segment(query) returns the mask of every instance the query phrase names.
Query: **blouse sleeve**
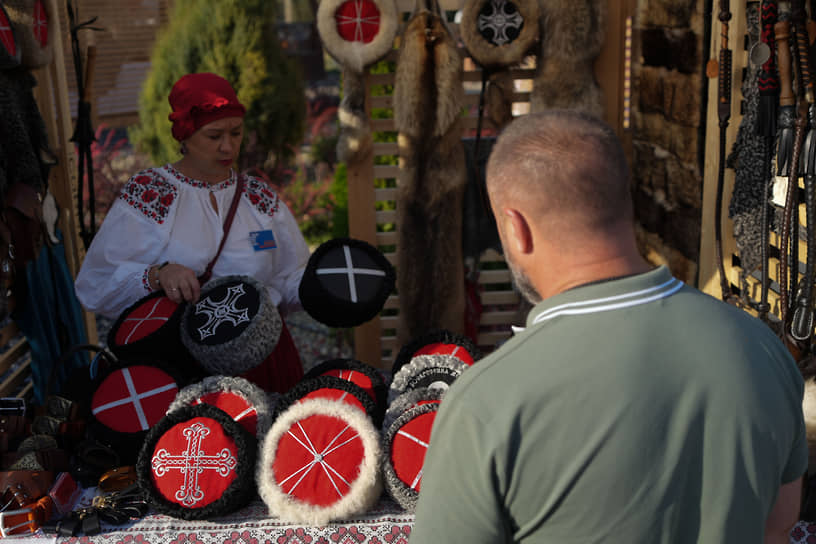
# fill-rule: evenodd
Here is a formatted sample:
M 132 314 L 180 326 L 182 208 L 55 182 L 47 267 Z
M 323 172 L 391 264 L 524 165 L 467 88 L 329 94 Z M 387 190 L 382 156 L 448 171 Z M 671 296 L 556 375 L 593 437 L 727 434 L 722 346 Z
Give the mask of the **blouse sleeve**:
M 280 266 L 272 283 L 273 287 L 281 294 L 280 310 L 284 315 L 300 309 L 301 305 L 298 292 L 300 282 L 310 254 L 308 246 L 293 215 L 285 204 L 281 200 L 279 211 L 275 214 L 278 223 L 277 227 L 283 241 L 282 247 L 284 252 L 280 261 Z
M 160 257 L 169 240 L 168 216 L 158 221 L 130 203 L 127 191 L 132 184 L 132 179 L 114 203 L 89 247 L 75 282 L 75 290 L 80 303 L 89 311 L 113 318 L 151 291 L 147 273 L 151 266 L 158 263 Z

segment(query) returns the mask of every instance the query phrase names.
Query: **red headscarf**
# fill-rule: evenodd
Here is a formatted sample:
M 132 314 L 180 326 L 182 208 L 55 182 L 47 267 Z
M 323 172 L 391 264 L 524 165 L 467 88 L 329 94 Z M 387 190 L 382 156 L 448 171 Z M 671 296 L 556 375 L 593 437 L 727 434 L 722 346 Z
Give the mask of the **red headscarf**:
M 216 120 L 227 117 L 243 117 L 246 111 L 245 107 L 239 102 L 235 92 L 227 80 L 213 73 L 196 73 L 183 76 L 174 85 L 169 95 L 169 101 L 173 111 L 168 118 L 173 122 L 172 135 L 177 141 L 182 141 L 188 138 L 201 127 Z

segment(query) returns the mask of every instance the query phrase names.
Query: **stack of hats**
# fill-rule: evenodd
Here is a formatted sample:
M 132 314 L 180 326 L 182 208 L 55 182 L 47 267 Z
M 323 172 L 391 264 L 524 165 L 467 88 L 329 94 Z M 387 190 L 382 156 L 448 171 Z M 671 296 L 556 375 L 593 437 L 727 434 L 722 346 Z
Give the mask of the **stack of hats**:
M 439 405 L 451 384 L 480 357 L 478 351 L 470 341 L 465 338 L 443 330 L 426 334 L 411 341 L 402 348 L 394 365 L 395 370 L 388 393 L 388 406 L 383 423 L 383 471 L 386 489 L 393 499 L 406 510 L 413 511 L 419 496 L 424 459 L 431 437 L 431 432 Z
M 310 371 L 301 382 L 281 399 L 274 423 L 262 442 L 256 480 L 260 495 L 272 514 L 297 522 L 320 525 L 366 511 L 379 497 L 382 489 L 380 469 L 380 438 L 376 421 L 382 421 L 386 385 L 377 370 L 353 359 L 334 359 L 323 363 Z
M 270 400 L 260 388 L 242 378 L 218 376 L 211 376 L 178 392 L 165 415 L 148 433 L 141 449 L 136 467 L 140 486 L 152 507 L 160 513 L 184 519 L 205 519 L 235 511 L 248 503 L 255 495 L 253 480 L 256 467 L 257 439 L 267 431 L 271 423 L 271 411 Z

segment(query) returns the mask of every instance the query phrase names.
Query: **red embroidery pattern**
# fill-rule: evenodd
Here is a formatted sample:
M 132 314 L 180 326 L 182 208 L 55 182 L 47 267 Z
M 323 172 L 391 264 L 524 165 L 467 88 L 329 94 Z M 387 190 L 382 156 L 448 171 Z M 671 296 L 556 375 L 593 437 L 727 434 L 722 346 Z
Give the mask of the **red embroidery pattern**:
M 179 181 L 197 188 L 208 188 L 213 191 L 217 191 L 228 187 L 236 183 L 237 179 L 233 170 L 230 171 L 230 176 L 228 179 L 213 185 L 203 181 L 188 177 L 181 173 L 170 164 L 168 164 L 164 167 L 169 174 Z
M 279 207 L 280 199 L 276 192 L 269 187 L 265 182 L 252 177 L 247 177 L 245 180 L 245 191 L 244 196 L 261 212 L 271 217 L 276 213 Z
M 159 224 L 163 223 L 167 216 L 170 208 L 178 194 L 178 189 L 163 179 L 154 170 L 147 170 L 137 174 L 131 178 L 122 190 L 120 197 L 132 207 L 142 212 L 145 216 L 154 220 Z

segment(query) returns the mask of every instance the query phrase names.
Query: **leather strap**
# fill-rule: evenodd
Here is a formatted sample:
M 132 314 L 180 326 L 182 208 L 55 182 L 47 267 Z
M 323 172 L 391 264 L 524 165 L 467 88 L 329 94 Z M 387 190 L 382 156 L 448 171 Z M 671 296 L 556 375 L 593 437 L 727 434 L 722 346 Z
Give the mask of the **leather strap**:
M 0 433 L 4 433 L 8 435 L 12 438 L 27 434 L 28 428 L 28 421 L 24 416 L 12 415 L 2 415 L 0 418 Z
M 214 265 L 219 257 L 228 236 L 244 187 L 244 175 L 238 175 L 238 179 L 235 191 L 223 228 L 223 236 L 216 254 L 208 264 L 204 273 L 198 279 L 201 284 L 205 283 L 210 279 Z
M 4 489 L 4 495 L 10 493 L 17 498 L 17 505 L 21 507 L 47 494 L 54 482 L 55 477 L 55 473 L 51 471 L 26 471 L 8 471 L 0 472 L 0 489 Z M 6 504 L 8 497 L 2 503 Z
M 36 532 L 38 528 L 50 519 L 53 511 L 53 502 L 50 496 L 46 495 L 35 502 L 19 509 L 13 510 L 7 510 L 0 512 L 0 537 L 6 538 L 12 536 L 23 535 Z
M 134 484 L 137 480 L 137 474 L 134 466 L 124 466 L 115 468 L 104 473 L 100 478 L 97 487 L 104 492 L 120 491 Z

